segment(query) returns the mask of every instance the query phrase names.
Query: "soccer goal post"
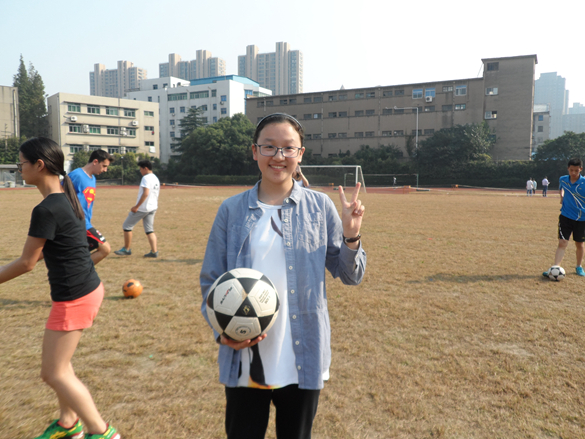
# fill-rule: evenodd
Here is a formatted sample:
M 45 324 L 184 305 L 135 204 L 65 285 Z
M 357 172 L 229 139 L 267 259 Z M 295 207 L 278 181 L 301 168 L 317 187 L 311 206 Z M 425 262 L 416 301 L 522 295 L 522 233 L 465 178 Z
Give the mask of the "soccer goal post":
M 308 180 L 310 185 L 320 187 L 331 186 L 335 187 L 340 185 L 344 187 L 351 186 L 355 186 L 358 182 L 361 183 L 361 190 L 366 191 L 366 187 L 363 173 L 360 165 L 301 165 L 302 172 Z

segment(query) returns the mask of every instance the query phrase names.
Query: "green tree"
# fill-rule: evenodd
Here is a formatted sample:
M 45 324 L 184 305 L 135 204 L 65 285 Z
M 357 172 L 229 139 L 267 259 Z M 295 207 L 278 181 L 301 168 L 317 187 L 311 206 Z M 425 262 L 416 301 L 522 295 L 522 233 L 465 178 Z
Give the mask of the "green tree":
M 172 139 L 176 142 L 171 145 L 174 150 L 180 150 L 182 142 L 185 139 L 194 131 L 198 128 L 205 126 L 205 119 L 202 115 L 204 112 L 201 106 L 196 108 L 190 107 L 185 117 L 181 118 L 179 122 L 179 128 L 180 136 Z
M 21 56 L 18 70 L 13 79 L 13 86 L 18 87 L 20 130 L 22 135 L 28 138 L 38 136 L 48 136 L 48 117 L 45 99 L 46 98 L 43 80 L 38 72 L 34 67 L 32 63 L 29 64 L 29 70 L 26 69 L 22 55 Z
M 577 134 L 573 132 L 566 132 L 565 134 L 552 140 L 545 141 L 544 145 L 540 146 L 533 157 L 535 161 L 543 162 L 546 161 L 560 161 L 565 168 L 567 163 L 571 158 L 580 158 L 585 161 L 585 133 Z
M 252 175 L 258 171 L 251 153 L 251 146 L 255 128 L 246 116 L 240 113 L 232 117 L 222 118 L 216 123 L 195 129 L 187 138 L 183 139 L 179 150 L 182 154 L 176 162 L 170 162 L 167 171 L 169 175 L 193 176 L 198 175 Z
M 14 164 L 20 161 L 19 158 L 19 149 L 20 145 L 26 140 L 24 137 L 20 138 L 16 137 L 12 137 L 10 138 L 6 138 L 2 141 L 0 141 L 0 164 Z

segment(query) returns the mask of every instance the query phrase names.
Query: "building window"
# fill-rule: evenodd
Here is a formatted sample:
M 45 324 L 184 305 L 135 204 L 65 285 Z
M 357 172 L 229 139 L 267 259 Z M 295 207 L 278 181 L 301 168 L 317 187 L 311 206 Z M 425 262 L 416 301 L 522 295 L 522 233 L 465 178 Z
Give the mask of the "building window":
M 348 117 L 348 112 L 346 111 L 342 111 L 338 112 L 338 117 Z
M 545 127 L 541 126 L 538 126 L 538 130 L 536 131 L 541 132 L 543 132 L 543 128 Z
M 100 107 L 98 106 L 88 105 L 87 108 L 87 112 L 91 114 L 100 114 Z
M 175 131 L 170 131 L 170 133 L 169 133 L 171 138 L 175 138 L 175 133 L 176 135 Z
M 366 94 L 366 98 L 374 98 L 376 97 L 375 92 L 367 92 Z
M 425 89 L 425 97 L 435 97 L 435 88 L 433 87 L 434 88 L 429 88 Z
M 148 96 L 148 102 L 152 102 L 152 97 L 150 96 Z
M 101 146 L 99 146 L 89 145 L 89 151 L 91 151 L 102 150 Z
M 100 126 L 96 126 L 90 125 L 89 128 L 89 133 L 94 134 L 101 134 L 101 128 Z
M 305 97 L 304 99 L 304 103 L 312 103 L 312 98 L 310 97 Z
M 144 116 L 149 117 L 154 117 L 154 112 L 152 111 L 144 111 Z
M 399 89 L 401 90 L 395 90 L 394 93 L 395 96 L 404 96 L 404 89 Z
M 336 138 L 336 133 L 328 133 L 328 138 Z
M 490 88 L 486 88 L 486 95 L 498 95 L 498 88 L 496 87 L 492 87 Z
M 136 134 L 136 129 L 134 128 L 129 128 L 125 131 L 127 132 L 127 136 L 134 136 L 135 138 Z
M 206 103 L 205 105 L 201 105 L 199 108 L 203 111 L 207 111 L 208 109 L 208 107 Z M 196 108 L 195 106 L 191 107 L 195 109 Z
M 158 88 L 158 84 L 154 84 L 153 86 L 153 90 L 157 90 Z
M 225 108 L 221 108 L 221 113 L 222 115 L 226 115 L 227 113 L 227 109 Z
M 492 63 L 487 63 L 486 67 L 487 69 L 487 71 L 495 71 L 499 70 L 499 62 L 490 62 Z
M 307 140 L 311 140 L 312 139 L 312 135 L 310 134 L 306 134 L 305 137 Z
M 315 98 L 314 96 L 313 102 L 318 103 L 323 102 L 322 96 L 316 96 Z
M 434 112 L 435 110 L 435 106 L 427 106 L 424 108 L 424 112 Z
M 418 135 L 417 134 L 417 130 L 412 130 L 411 134 L 414 136 Z M 421 131 L 419 128 L 418 133 L 419 136 L 422 135 L 422 129 Z
M 227 95 L 221 95 L 220 97 L 220 101 L 223 102 L 227 102 Z
M 266 102 L 266 106 L 273 106 L 273 100 L 267 100 Z
M 358 138 L 364 137 L 364 133 L 362 132 L 355 132 L 354 135 L 354 137 L 360 137 Z
M 370 110 L 366 110 L 366 116 L 376 115 L 375 114 L 375 110 L 371 109 Z
M 433 129 L 425 129 L 424 131 L 424 135 L 433 135 L 435 130 Z
M 329 112 L 328 115 L 329 118 L 336 118 L 337 116 L 337 112 Z
M 395 130 L 393 133 L 394 136 L 404 136 L 404 131 L 402 130 Z
M 185 113 L 186 112 L 185 107 L 180 107 L 180 113 Z
M 196 99 L 209 98 L 209 92 L 207 91 L 201 91 L 199 92 L 190 92 L 190 99 Z M 259 102 L 259 106 L 261 106 L 261 104 L 263 103 Z
M 355 99 L 360 99 L 364 98 L 364 93 L 362 92 L 358 92 L 356 93 L 355 94 Z
M 486 111 L 485 114 L 485 119 L 496 119 L 497 117 L 497 111 Z
M 296 104 L 296 98 L 290 98 L 289 100 L 289 104 Z
M 178 93 L 168 94 L 168 101 L 172 101 L 187 100 L 187 93 L 185 92 L 183 93 Z
M 313 115 L 313 119 L 321 119 L 322 116 L 321 113 L 314 113 Z
M 111 154 L 119 153 L 119 148 L 115 147 L 108 147 L 108 153 Z
M 81 145 L 70 145 L 70 153 L 74 154 L 75 153 L 81 151 L 83 151 L 83 146 Z
M 71 103 L 69 104 L 68 105 L 68 111 L 71 112 L 81 112 L 81 108 L 80 104 Z
M 461 111 L 466 109 L 466 104 L 456 104 L 455 106 L 455 110 L 457 111 Z
M 538 117 L 538 121 L 543 121 L 543 115 L 539 115 Z
M 170 114 L 174 114 L 175 112 L 175 107 L 169 107 L 169 112 Z
M 354 115 L 357 117 L 365 116 L 364 115 L 364 111 L 362 110 L 356 110 Z
M 217 105 L 215 102 L 213 105 L 212 103 L 212 108 L 213 110 L 217 110 Z
M 280 101 L 280 105 L 286 105 L 288 104 L 288 100 L 286 99 L 281 99 Z
M 452 92 L 453 90 L 453 86 L 444 86 L 443 85 L 442 90 L 444 93 L 448 92 Z
M 154 135 L 154 126 L 144 126 L 144 130 L 147 131 L 152 131 Z
M 387 137 L 393 136 L 392 135 L 392 131 L 382 131 L 382 136 Z
M 110 135 L 119 135 L 119 127 L 107 127 L 107 134 Z
M 119 115 L 119 111 L 118 108 L 108 107 L 106 107 L 106 114 L 108 115 L 117 116 Z
M 404 109 L 394 109 L 394 114 L 404 114 Z
M 145 146 L 154 146 L 154 142 L 150 141 L 146 141 L 148 142 L 145 142 Z
M 392 109 L 390 108 L 384 108 L 382 111 L 382 115 L 391 115 L 392 113 Z
M 312 115 L 310 114 L 304 114 L 303 117 L 305 120 L 310 119 L 312 119 Z
M 217 97 L 217 90 L 215 89 L 213 90 L 211 90 L 211 97 Z
M 347 138 L 347 133 L 345 132 L 341 133 L 338 133 L 338 137 L 341 138 Z
M 321 139 L 321 134 L 314 134 L 313 137 L 314 141 L 316 139 Z
M 451 105 L 442 105 L 442 111 L 453 111 L 453 106 Z
M 329 96 L 328 97 L 328 101 L 335 101 L 337 100 L 337 96 L 335 95 L 331 95 Z
M 458 96 L 463 96 L 467 95 L 467 86 L 465 85 L 455 86 L 455 95 Z
M 133 109 L 124 109 L 124 116 L 127 117 L 135 117 L 135 110 Z
M 368 131 L 366 132 L 365 133 L 365 137 L 374 137 L 374 131 Z
M 171 126 L 174 126 L 175 125 L 175 121 L 174 119 L 170 119 L 170 121 L 169 121 Z
M 339 95 L 339 100 L 345 100 L 347 99 L 347 95 L 345 94 L 341 94 L 343 95 Z
M 69 132 L 72 133 L 81 133 L 82 131 L 82 126 L 78 124 L 70 124 L 69 127 Z
M 422 88 L 420 89 L 413 89 L 412 96 L 413 99 L 421 99 L 423 96 L 423 90 Z
M 393 94 L 394 93 L 390 90 L 386 91 L 383 91 L 383 97 L 391 97 Z

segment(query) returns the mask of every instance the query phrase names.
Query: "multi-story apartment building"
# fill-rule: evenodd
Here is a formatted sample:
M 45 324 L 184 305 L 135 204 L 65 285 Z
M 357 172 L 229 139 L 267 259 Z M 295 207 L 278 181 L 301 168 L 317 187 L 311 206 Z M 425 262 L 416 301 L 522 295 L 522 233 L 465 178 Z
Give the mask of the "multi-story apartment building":
M 147 73 L 146 69 L 135 67 L 132 62 L 126 61 L 118 61 L 117 65 L 117 69 L 106 69 L 103 64 L 94 64 L 94 72 L 90 72 L 90 95 L 94 96 L 115 97 L 123 98 L 126 92 L 139 89 L 141 81 L 147 78 Z
M 553 139 L 563 134 L 563 115 L 568 114 L 569 91 L 565 89 L 566 80 L 555 72 L 549 73 L 542 73 L 539 78 L 535 81 L 534 104 L 548 104 L 550 107 L 550 138 Z
M 348 151 L 355 152 L 363 145 L 376 146 L 394 144 L 406 152 L 406 143 L 409 136 L 420 141 L 443 128 L 486 121 L 496 141 L 492 154 L 495 160 L 528 160 L 531 156 L 532 123 L 535 65 L 537 61 L 536 55 L 511 57 L 483 59 L 483 76 L 476 78 L 353 89 L 253 98 L 247 100 L 246 114 L 253 123 L 270 113 L 285 112 L 298 118 L 304 126 L 306 146 L 316 155 L 329 156 Z
M 18 88 L 9 86 L 0 86 L 0 138 L 5 139 L 11 137 L 19 137 L 20 133 L 19 116 L 19 111 Z
M 128 92 L 128 99 L 139 101 L 156 102 L 160 107 L 160 123 L 159 127 L 161 151 L 161 161 L 166 164 L 172 155 L 179 155 L 174 146 L 181 135 L 180 124 L 181 119 L 186 116 L 190 108 L 201 108 L 204 123 L 213 123 L 224 117 L 230 117 L 238 113 L 245 113 L 245 102 L 247 97 L 267 96 L 271 94 L 270 90 L 260 87 L 258 83 L 247 78 L 234 75 L 207 78 L 188 81 L 179 78 L 169 77 L 145 80 L 141 84 L 141 91 Z
M 123 153 L 128 152 L 145 153 L 152 157 L 159 158 L 160 154 L 158 130 L 159 120 L 159 107 L 157 102 L 145 102 L 126 99 L 91 96 L 62 93 L 58 93 L 48 97 L 49 136 L 62 147 L 66 160 L 71 160 L 74 153 L 81 150 L 89 151 L 99 149 L 106 150 L 110 153 Z
M 549 140 L 550 136 L 550 106 L 547 104 L 535 104 L 533 112 L 533 123 L 532 154 L 534 154 L 540 146 L 544 144 L 546 140 Z
M 251 45 L 246 47 L 246 55 L 242 55 L 238 57 L 238 75 L 250 78 L 257 82 L 263 87 L 272 90 L 274 95 L 287 94 L 297 94 L 303 92 L 303 53 L 297 50 L 293 52 L 290 48 L 290 44 L 285 42 L 278 42 L 276 45 L 276 51 L 269 53 L 259 53 L 258 47 Z
M 220 58 L 212 57 L 211 51 L 203 50 L 197 50 L 195 60 L 187 61 L 181 61 L 180 55 L 176 54 L 169 54 L 169 62 L 159 64 L 159 78 L 174 77 L 187 80 L 201 79 L 211 77 L 222 76 L 226 75 L 226 61 Z

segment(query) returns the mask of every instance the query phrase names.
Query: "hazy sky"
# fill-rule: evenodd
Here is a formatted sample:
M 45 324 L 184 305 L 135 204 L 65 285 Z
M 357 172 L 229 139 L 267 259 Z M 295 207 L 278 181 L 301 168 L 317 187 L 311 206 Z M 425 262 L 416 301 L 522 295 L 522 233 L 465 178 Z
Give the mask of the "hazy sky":
M 109 69 L 115 68 L 118 60 L 126 60 L 148 70 L 148 78 L 158 78 L 158 64 L 167 61 L 169 53 L 177 53 L 185 60 L 195 59 L 197 49 L 206 49 L 227 62 L 227 74 L 237 74 L 237 56 L 244 54 L 247 45 L 255 44 L 262 53 L 275 51 L 275 42 L 285 41 L 304 54 L 304 92 L 373 86 L 472 78 L 479 75 L 483 58 L 537 54 L 536 74 L 555 71 L 566 79 L 570 105 L 574 102 L 585 104 L 585 59 L 583 55 L 585 2 L 581 0 L 560 0 L 528 3 L 517 0 L 478 2 L 455 0 L 392 1 L 304 0 L 278 2 L 262 0 L 187 1 L 167 2 L 148 0 L 87 1 L 35 0 L 0 0 L 0 85 L 12 85 L 21 53 L 27 65 L 32 62 L 43 78 L 47 94 L 65 92 L 89 95 L 89 74 L 95 63 L 102 63 Z

